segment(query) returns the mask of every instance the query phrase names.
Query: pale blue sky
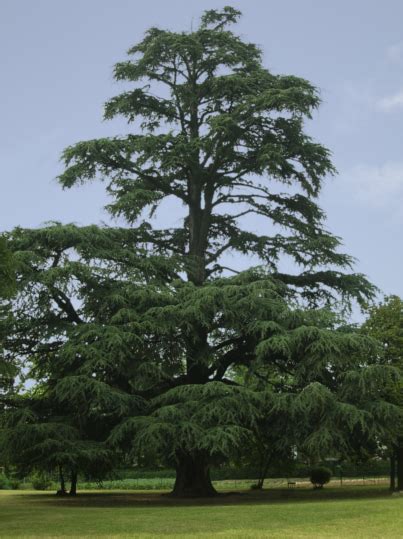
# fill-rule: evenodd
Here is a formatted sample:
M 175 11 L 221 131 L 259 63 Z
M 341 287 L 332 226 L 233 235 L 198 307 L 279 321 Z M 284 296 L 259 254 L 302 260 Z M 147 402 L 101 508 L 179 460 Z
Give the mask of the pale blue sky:
M 108 220 L 102 208 L 105 200 L 102 185 L 94 185 L 63 192 L 53 179 L 60 170 L 59 158 L 62 148 L 79 140 L 117 134 L 127 129 L 122 122 L 102 123 L 102 105 L 105 100 L 119 92 L 119 85 L 112 80 L 112 67 L 115 62 L 124 59 L 126 50 L 140 39 L 145 30 L 153 25 L 179 30 L 190 29 L 192 18 L 195 22 L 203 10 L 230 4 L 242 10 L 244 14 L 237 31 L 246 39 L 259 44 L 264 51 L 265 65 L 275 73 L 293 74 L 307 78 L 321 89 L 323 104 L 308 128 L 315 137 L 331 149 L 339 175 L 327 183 L 321 198 L 322 207 L 327 211 L 329 229 L 344 239 L 345 250 L 359 259 L 355 269 L 364 273 L 385 292 L 403 295 L 403 251 L 402 247 L 403 217 L 403 2 L 399 0 L 276 0 L 201 1 L 191 0 L 0 0 L 0 57 L 1 73 L 0 96 L 0 230 L 7 230 L 17 225 L 33 227 L 50 220 L 83 224 Z

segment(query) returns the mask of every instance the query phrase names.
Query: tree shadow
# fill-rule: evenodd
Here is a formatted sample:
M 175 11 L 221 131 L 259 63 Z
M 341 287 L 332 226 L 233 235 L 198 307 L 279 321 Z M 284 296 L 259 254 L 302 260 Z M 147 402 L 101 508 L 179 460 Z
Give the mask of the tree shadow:
M 175 498 L 168 496 L 166 492 L 134 491 L 113 492 L 103 491 L 92 492 L 88 491 L 80 491 L 76 497 L 59 497 L 54 494 L 47 493 L 35 494 L 21 494 L 26 502 L 41 503 L 48 505 L 60 507 L 148 507 L 201 506 L 219 506 L 287 503 L 288 502 L 329 502 L 337 500 L 365 499 L 390 497 L 391 493 L 385 486 L 379 487 L 356 486 L 352 487 L 315 489 L 302 488 L 288 489 L 266 489 L 261 491 L 247 490 L 236 492 L 222 492 L 217 496 L 209 498 Z

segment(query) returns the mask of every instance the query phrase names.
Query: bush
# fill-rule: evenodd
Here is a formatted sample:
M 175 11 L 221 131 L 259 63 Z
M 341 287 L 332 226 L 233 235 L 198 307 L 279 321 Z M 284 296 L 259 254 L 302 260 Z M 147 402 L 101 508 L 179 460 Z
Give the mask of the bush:
M 41 474 L 39 474 L 32 477 L 32 485 L 35 490 L 46 490 L 50 487 L 51 483 L 51 482 L 48 478 Z
M 6 475 L 2 473 L 0 473 L 0 490 L 6 490 L 11 488 L 10 482 Z
M 314 486 L 314 488 L 323 488 L 324 484 L 326 484 L 330 481 L 331 475 L 331 471 L 327 468 L 323 467 L 319 467 L 311 470 L 310 475 L 310 480 L 311 482 Z

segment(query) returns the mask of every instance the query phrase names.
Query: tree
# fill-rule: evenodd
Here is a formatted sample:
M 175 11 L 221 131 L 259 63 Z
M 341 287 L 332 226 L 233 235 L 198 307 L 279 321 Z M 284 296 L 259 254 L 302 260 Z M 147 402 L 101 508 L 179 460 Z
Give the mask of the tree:
M 178 478 L 184 481 L 180 468 L 182 453 L 193 453 L 200 476 L 193 476 L 192 463 L 187 464 L 185 479 L 196 483 L 177 485 L 176 494 L 206 495 L 214 492 L 208 477 L 208 465 L 230 456 L 263 427 L 267 434 L 265 441 L 278 458 L 279 448 L 297 446 L 308 454 L 325 455 L 336 448 L 342 454 L 350 452 L 352 438 L 383 437 L 395 420 L 395 409 L 377 395 L 378 388 L 391 382 L 392 373 L 377 365 L 363 369 L 354 356 L 372 356 L 371 341 L 356 333 L 346 332 L 327 311 L 290 308 L 288 290 L 274 281 L 263 270 L 253 270 L 236 276 L 212 280 L 200 287 L 172 276 L 172 260 L 159 259 L 128 248 L 132 230 L 53 225 L 39 230 L 16 230 L 11 238 L 16 257 L 21 261 L 17 312 L 7 329 L 6 351 L 12 357 L 25 355 L 31 362 L 30 377 L 41 381 L 36 397 L 15 402 L 16 411 L 8 416 L 7 427 L 3 432 L 3 446 L 13 463 L 20 466 L 27 462 L 38 468 L 75 467 L 84 472 L 96 468 L 99 456 L 112 447 L 135 456 L 151 452 L 178 468 Z M 202 324 L 211 339 L 209 343 L 210 377 L 204 384 L 189 384 L 185 367 L 186 351 L 195 324 Z M 233 371 L 237 367 L 248 371 L 243 384 Z M 243 355 L 232 343 L 240 341 L 244 347 Z
M 8 309 L 11 315 L 2 317 L 0 325 L 4 346 L 4 364 L 9 368 L 17 362 L 25 367 L 20 373 L 19 391 L 8 384 L 9 391 L 0 399 L 5 408 L 1 417 L 0 448 L 2 462 L 14 467 L 24 475 L 33 472 L 58 472 L 60 480 L 59 494 L 66 494 L 65 477 L 68 473 L 71 486 L 69 494 L 75 496 L 79 472 L 99 481 L 118 464 L 119 460 L 115 452 L 105 444 L 105 439 L 109 434 L 115 406 L 123 407 L 128 414 L 130 397 L 109 389 L 106 395 L 102 384 L 87 383 L 84 389 L 77 376 L 69 390 L 73 402 L 67 402 L 64 384 L 56 384 L 68 372 L 69 360 L 62 363 L 58 355 L 63 344 L 67 344 L 68 330 L 75 331 L 75 311 L 64 292 L 67 279 L 62 277 L 53 256 L 51 267 L 45 268 L 49 255 L 56 251 L 56 258 L 62 255 L 63 249 L 52 245 L 51 238 L 43 237 L 34 244 L 31 239 L 31 233 L 35 238 L 38 231 L 26 231 L 23 237 L 20 230 L 16 229 L 12 235 L 13 258 L 18 278 L 15 288 L 15 302 L 12 309 Z M 64 227 L 56 240 L 59 246 L 64 242 L 72 241 L 69 227 Z M 28 380 L 30 386 L 34 380 L 36 384 L 28 390 L 25 384 Z M 61 290 L 54 286 L 61 279 Z M 52 301 L 56 309 L 51 308 Z
M 60 484 L 57 494 L 75 496 L 77 492 L 78 474 L 84 474 L 96 480 L 102 480 L 117 464 L 116 456 L 110 447 L 106 446 L 102 438 L 103 430 L 96 416 L 90 424 L 84 417 L 77 419 L 76 410 L 61 405 L 60 400 L 56 399 L 49 388 L 43 388 L 39 386 L 33 391 L 29 391 L 15 399 L 9 399 L 7 411 L 3 415 L 0 443 L 0 451 L 3 463 L 14 467 L 23 477 L 33 472 L 58 473 Z M 66 490 L 66 475 L 70 481 L 70 491 Z
M 319 462 L 330 455 L 336 455 L 341 460 L 364 460 L 385 448 L 385 443 L 395 440 L 399 431 L 397 422 L 403 418 L 398 409 L 394 420 L 386 413 L 384 417 L 385 429 L 379 428 L 382 415 L 395 400 L 390 394 L 390 388 L 399 383 L 400 377 L 396 370 L 379 362 L 379 348 L 376 339 L 360 339 L 360 328 L 346 324 L 340 316 L 325 309 L 304 311 L 305 327 L 297 328 L 294 335 L 282 334 L 290 355 L 287 368 L 280 369 L 268 359 L 255 365 L 252 377 L 248 372 L 244 382 L 258 391 L 269 385 L 276 394 L 275 404 L 262 406 L 252 427 L 249 445 L 245 448 L 247 453 L 259 467 L 259 479 L 256 486 L 262 488 L 267 471 L 273 462 L 284 463 L 297 457 L 313 462 Z M 305 342 L 303 347 L 295 346 L 301 334 Z M 370 425 L 374 420 L 379 425 Z M 387 405 L 383 410 L 382 401 Z
M 363 332 L 378 340 L 382 346 L 382 351 L 379 360 L 383 364 L 395 366 L 403 373 L 403 300 L 397 296 L 393 295 L 385 298 L 384 302 L 381 303 L 368 309 L 368 318 L 365 322 L 362 327 Z M 400 436 L 398 442 L 392 445 L 391 456 L 391 491 L 396 489 L 403 492 L 403 422 L 400 426 Z M 391 400 L 403 408 L 403 386 L 401 380 L 389 387 Z
M 367 301 L 374 289 L 362 275 L 348 273 L 353 259 L 338 252 L 340 241 L 324 229 L 324 215 L 316 202 L 324 177 L 334 171 L 328 151 L 304 133 L 304 122 L 319 104 L 318 93 L 310 83 L 297 77 L 273 75 L 262 66 L 260 49 L 236 36 L 228 28 L 241 14 L 230 7 L 205 12 L 197 31 L 178 33 L 153 28 L 129 52 L 131 59 L 115 66 L 115 78 L 137 85 L 106 103 L 105 118 L 123 115 L 136 130 L 125 136 L 80 142 L 64 151 L 65 170 L 58 179 L 65 188 L 96 179 L 106 181 L 111 200 L 107 210 L 126 224 L 121 227 L 80 227 L 56 224 L 37 230 L 16 230 L 12 236 L 13 249 L 21 263 L 19 303 L 8 331 L 7 350 L 11 357 L 25 353 L 37 378 L 41 378 L 55 399 L 88 424 L 91 416 L 108 423 L 101 440 L 117 450 L 133 456 L 153 452 L 177 469 L 174 495 L 214 495 L 209 466 L 230 456 L 249 436 L 255 422 L 265 413 L 270 422 L 280 411 L 290 419 L 287 444 L 294 426 L 305 446 L 319 452 L 345 444 L 345 430 L 375 435 L 388 430 L 398 411 L 383 398 L 374 398 L 374 386 L 388 383 L 395 375 L 393 369 L 368 368 L 354 360 L 354 354 L 371 347 L 364 336 L 341 331 L 323 321 L 319 306 L 337 301 Z M 168 197 L 182 204 L 182 222 L 176 227 L 157 228 L 150 220 Z M 254 267 L 242 272 L 230 267 L 229 255 L 252 256 Z M 239 367 L 264 385 L 238 383 L 235 374 Z M 285 255 L 295 262 L 300 272 L 286 273 L 280 269 Z M 356 383 L 364 390 L 357 396 Z M 250 217 L 257 219 L 253 230 Z
M 9 249 L 8 249 L 6 241 L 4 237 L 0 236 L 0 297 L 2 298 L 9 297 L 13 293 L 15 286 L 15 266 L 12 255 Z
M 15 261 L 7 245 L 6 238 L 0 235 L 0 321 L 9 317 L 9 306 L 7 302 L 16 290 L 15 285 Z M 3 338 L 0 331 L 0 396 L 11 389 L 16 370 L 16 366 L 14 362 L 10 363 L 4 360 L 3 353 Z M 0 407 L 2 405 L 0 401 Z

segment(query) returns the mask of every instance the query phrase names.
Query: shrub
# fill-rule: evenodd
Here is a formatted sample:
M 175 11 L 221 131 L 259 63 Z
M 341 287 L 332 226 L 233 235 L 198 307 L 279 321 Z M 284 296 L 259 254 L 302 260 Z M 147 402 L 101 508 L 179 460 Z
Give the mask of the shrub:
M 32 485 L 35 490 L 46 490 L 50 487 L 51 483 L 51 481 L 45 476 L 41 474 L 38 474 L 32 477 Z
M 323 488 L 324 484 L 326 484 L 330 481 L 331 475 L 331 471 L 327 468 L 323 467 L 319 467 L 311 470 L 310 475 L 310 480 L 314 487 L 315 488 Z
M 0 490 L 4 490 L 12 488 L 11 487 L 10 482 L 9 480 L 4 473 L 0 473 Z
M 21 485 L 21 481 L 17 479 L 11 479 L 10 482 L 11 489 L 16 490 L 18 490 L 19 489 Z

